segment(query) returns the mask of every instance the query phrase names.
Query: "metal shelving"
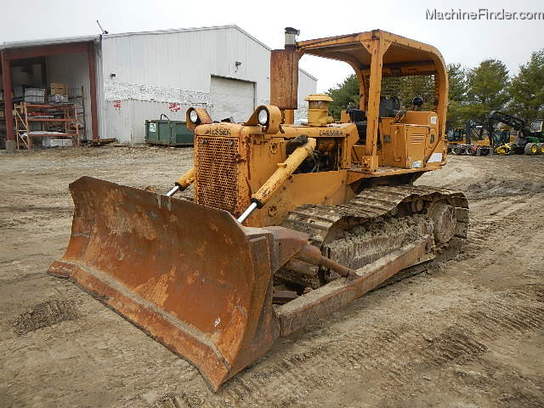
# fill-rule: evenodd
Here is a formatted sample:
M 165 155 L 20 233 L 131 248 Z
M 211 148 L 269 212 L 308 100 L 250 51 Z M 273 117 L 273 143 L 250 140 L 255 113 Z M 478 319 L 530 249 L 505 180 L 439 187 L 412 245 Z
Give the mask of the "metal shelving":
M 72 103 L 52 104 L 35 104 L 23 102 L 14 106 L 16 140 L 18 149 L 23 148 L 32 149 L 32 139 L 36 137 L 48 137 L 58 139 L 72 139 L 73 146 L 79 146 L 80 136 L 80 125 L 77 113 L 77 105 Z

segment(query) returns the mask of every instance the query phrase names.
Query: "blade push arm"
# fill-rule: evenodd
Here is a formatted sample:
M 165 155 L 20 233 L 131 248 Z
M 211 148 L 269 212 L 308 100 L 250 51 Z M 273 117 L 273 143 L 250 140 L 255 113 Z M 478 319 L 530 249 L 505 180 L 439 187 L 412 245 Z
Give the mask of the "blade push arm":
M 188 187 L 194 182 L 195 178 L 195 168 L 193 167 L 181 176 L 179 178 L 175 183 L 175 186 L 170 190 L 166 193 L 166 196 L 173 196 L 176 192 L 185 190 Z
M 243 223 L 255 209 L 263 207 L 272 196 L 285 182 L 306 158 L 312 154 L 316 146 L 316 139 L 312 138 L 308 138 L 307 142 L 293 151 L 284 162 L 278 164 L 278 168 L 251 198 L 251 205 L 238 217 L 238 222 Z

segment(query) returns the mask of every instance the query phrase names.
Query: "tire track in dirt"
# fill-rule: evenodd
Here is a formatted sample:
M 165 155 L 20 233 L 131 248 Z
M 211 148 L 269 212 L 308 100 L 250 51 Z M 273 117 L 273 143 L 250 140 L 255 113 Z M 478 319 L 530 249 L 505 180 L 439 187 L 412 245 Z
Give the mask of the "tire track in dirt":
M 426 332 L 425 327 L 401 326 L 379 329 L 364 327 L 348 333 L 336 332 L 325 328 L 314 335 L 305 336 L 295 347 L 304 351 L 294 353 L 277 361 L 280 351 L 263 359 L 256 368 L 247 370 L 228 382 L 216 398 L 200 398 L 206 403 L 192 406 L 263 406 L 263 401 L 272 402 L 272 406 L 287 406 L 305 402 L 311 391 L 330 388 L 343 384 L 337 373 L 348 373 L 355 378 L 373 378 L 371 386 L 378 390 L 391 387 L 407 387 L 417 373 L 429 369 L 437 369 L 454 364 L 464 364 L 477 360 L 488 351 L 489 344 L 502 337 L 537 331 L 544 328 L 544 287 L 540 285 L 528 285 L 490 295 L 486 299 L 470 305 L 468 309 L 452 309 L 433 320 L 454 323 L 445 326 L 438 335 Z M 491 199 L 480 200 L 476 206 L 485 210 L 472 219 L 468 245 L 465 250 L 469 256 L 494 256 L 493 252 L 482 254 L 492 235 L 507 236 L 510 230 L 519 228 L 521 220 L 518 214 L 523 214 L 531 204 L 532 195 L 507 197 L 498 203 Z M 315 345 L 315 340 L 321 338 L 328 340 Z M 488 206 L 488 201 L 494 204 L 492 208 Z
M 480 189 L 472 187 L 470 240 L 461 256 L 429 270 L 430 277 L 415 277 L 378 292 L 292 337 L 281 340 L 260 362 L 241 373 L 216 394 L 212 393 L 194 368 L 177 362 L 169 353 L 157 361 L 157 344 L 144 341 L 127 344 L 125 336 L 141 336 L 132 330 L 122 330 L 107 310 L 67 323 L 61 321 L 55 329 L 38 329 L 18 337 L 6 323 L 6 365 L 41 357 L 35 371 L 22 368 L 15 379 L 9 370 L 4 373 L 5 390 L 0 390 L 8 405 L 29 406 L 36 403 L 54 406 L 97 405 L 98 392 L 108 403 L 104 406 L 173 408 L 190 407 L 395 406 L 454 406 L 432 403 L 448 392 L 447 397 L 471 394 L 459 406 L 542 407 L 544 379 L 540 368 L 518 369 L 530 359 L 537 360 L 541 354 L 544 294 L 541 243 L 544 238 L 544 195 L 534 186 L 507 184 L 509 192 L 500 191 L 502 180 L 539 180 L 544 170 L 544 157 L 471 158 L 453 157 L 446 169 L 423 176 L 420 183 L 467 191 L 469 185 L 482 182 Z M 3 206 L 71 207 L 67 184 L 85 174 L 136 187 L 152 185 L 162 192 L 191 163 L 182 150 L 113 148 L 18 155 L 0 162 L 5 173 Z M 6 230 L 2 271 L 6 296 L 3 305 L 11 307 L 10 320 L 50 297 L 43 297 L 44 285 L 33 277 L 46 269 L 45 257 L 62 253 L 69 230 L 69 214 L 54 220 L 47 211 L 34 210 L 14 216 L 14 222 L 25 221 Z M 50 353 L 51 338 L 78 358 L 62 359 L 62 366 L 55 366 L 58 357 Z M 496 180 L 490 195 L 487 180 L 493 176 Z M 84 307 L 91 308 L 92 301 L 78 298 Z M 410 400 L 413 391 L 418 394 L 420 405 Z M 97 332 L 105 339 L 92 343 Z M 59 295 L 69 293 L 58 283 Z M 44 173 L 37 180 L 32 171 Z M 29 303 L 18 300 L 22 298 L 36 299 Z M 168 397 L 154 403 L 160 395 Z
M 65 300 L 53 299 L 35 305 L 29 310 L 21 314 L 12 322 L 12 326 L 16 334 L 21 335 L 43 328 L 57 324 L 67 320 L 74 320 L 80 317 L 74 301 L 70 300 Z
M 513 237 L 517 236 L 516 232 L 528 220 L 524 219 L 527 213 L 533 211 L 535 202 L 544 202 L 542 194 L 535 195 L 531 194 L 527 195 L 503 198 L 499 203 L 495 198 L 491 199 L 485 199 L 471 202 L 471 216 L 467 242 L 463 250 L 464 254 L 462 258 L 469 256 L 486 256 L 482 251 L 489 249 L 493 249 L 495 242 L 505 235 Z M 537 218 L 531 227 L 536 228 L 541 228 L 544 224 Z M 487 255 L 494 255 L 488 252 Z M 478 212 L 477 216 L 473 213 Z
M 490 295 L 488 299 L 472 304 L 469 310 L 448 310 L 439 320 L 450 323 L 437 334 L 430 333 L 422 327 L 397 327 L 381 330 L 374 330 L 364 327 L 345 333 L 322 333 L 327 342 L 314 345 L 300 344 L 303 351 L 293 353 L 277 362 L 278 353 L 265 360 L 256 367 L 245 371 L 226 384 L 223 390 L 211 398 L 188 393 L 182 398 L 188 406 L 218 407 L 223 406 L 250 407 L 262 406 L 264 401 L 274 401 L 275 406 L 287 406 L 305 401 L 309 393 L 315 390 L 331 388 L 342 384 L 342 377 L 337 376 L 339 372 L 349 373 L 351 379 L 373 377 L 371 386 L 377 388 L 406 386 L 420 372 L 430 369 L 439 369 L 452 364 L 462 365 L 478 359 L 488 351 L 489 345 L 501 337 L 523 334 L 544 329 L 544 285 L 537 284 L 518 287 L 513 290 Z M 199 404 L 187 404 L 191 401 L 199 401 Z

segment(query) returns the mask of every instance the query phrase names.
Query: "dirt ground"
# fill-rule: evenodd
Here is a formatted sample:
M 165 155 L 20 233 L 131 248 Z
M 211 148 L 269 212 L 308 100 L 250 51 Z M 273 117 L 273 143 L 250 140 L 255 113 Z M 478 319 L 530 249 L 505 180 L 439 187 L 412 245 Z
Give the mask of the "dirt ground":
M 198 371 L 71 283 L 46 275 L 48 265 L 63 254 L 69 236 L 72 204 L 66 185 L 81 175 L 89 175 L 137 187 L 153 186 L 164 192 L 180 172 L 191 166 L 191 149 L 106 147 L 100 148 L 53 150 L 0 156 L 0 311 L 0 407 L 297 407 L 544 407 L 544 157 L 519 156 L 505 157 L 452 157 L 446 169 L 423 176 L 418 183 L 464 190 L 471 202 L 471 227 L 467 246 L 455 259 L 429 268 L 426 272 L 368 294 L 345 309 L 295 335 L 280 340 L 268 355 L 233 379 L 217 394 L 211 393 Z

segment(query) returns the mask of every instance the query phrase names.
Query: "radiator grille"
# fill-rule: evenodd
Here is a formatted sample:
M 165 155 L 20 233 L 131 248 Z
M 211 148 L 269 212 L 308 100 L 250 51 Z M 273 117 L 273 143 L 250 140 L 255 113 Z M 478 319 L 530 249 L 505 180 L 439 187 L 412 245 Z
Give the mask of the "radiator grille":
M 213 137 L 199 136 L 197 140 L 196 153 L 197 168 L 196 177 L 196 194 L 198 203 L 204 205 L 225 210 L 235 215 L 237 205 L 238 191 L 238 172 L 237 168 L 238 146 L 238 139 L 236 138 L 211 136 Z
M 411 144 L 421 144 L 425 143 L 425 133 L 412 133 L 409 138 Z

